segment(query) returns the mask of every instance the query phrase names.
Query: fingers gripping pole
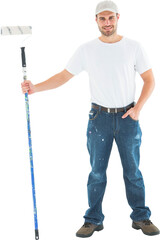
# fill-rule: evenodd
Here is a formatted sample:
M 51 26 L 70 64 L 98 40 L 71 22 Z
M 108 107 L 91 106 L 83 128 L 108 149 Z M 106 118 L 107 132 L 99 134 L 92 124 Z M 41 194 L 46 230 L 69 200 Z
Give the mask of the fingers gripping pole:
M 31 173 L 32 191 L 33 200 L 34 214 L 35 232 L 35 239 L 37 240 L 39 239 L 38 222 L 37 215 L 36 198 L 35 188 L 34 173 L 33 159 L 32 150 L 32 143 L 31 136 L 30 121 L 29 104 L 28 93 L 25 93 L 25 101 L 26 111 L 27 121 L 28 135 L 29 151 L 30 163 Z M 21 49 L 22 64 L 23 72 L 23 79 L 25 80 L 27 79 L 26 70 L 26 62 L 25 53 L 25 49 L 23 46 Z

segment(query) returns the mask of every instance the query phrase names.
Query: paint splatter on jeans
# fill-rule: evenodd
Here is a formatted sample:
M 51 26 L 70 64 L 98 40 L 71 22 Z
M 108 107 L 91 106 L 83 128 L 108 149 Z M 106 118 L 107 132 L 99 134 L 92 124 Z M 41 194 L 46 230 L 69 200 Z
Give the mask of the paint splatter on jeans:
M 90 222 L 97 225 L 102 224 L 104 219 L 104 215 L 102 212 L 102 202 L 105 191 L 107 180 L 106 171 L 114 139 L 117 145 L 123 169 L 123 174 L 126 191 L 126 196 L 129 204 L 133 211 L 130 216 L 133 221 L 138 221 L 150 218 L 151 212 L 149 208 L 145 206 L 145 188 L 144 184 L 143 177 L 139 169 L 140 153 L 140 149 L 142 132 L 140 127 L 139 120 L 134 120 L 129 116 L 123 119 L 122 120 L 122 115 L 126 112 L 112 113 L 108 113 L 97 109 L 91 108 L 89 114 L 89 118 L 87 130 L 87 146 L 90 157 L 91 171 L 88 178 L 87 188 L 88 192 L 88 199 L 89 209 L 85 213 L 84 217 L 86 222 Z

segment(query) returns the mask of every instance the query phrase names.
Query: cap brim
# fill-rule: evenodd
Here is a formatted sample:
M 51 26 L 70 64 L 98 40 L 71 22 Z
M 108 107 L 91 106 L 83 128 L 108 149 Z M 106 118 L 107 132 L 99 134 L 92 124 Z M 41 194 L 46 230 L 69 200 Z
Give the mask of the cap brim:
M 105 11 L 110 11 L 115 13 L 119 13 L 115 10 L 110 8 L 105 8 L 105 9 L 97 11 L 95 14 L 97 15 L 98 14 Z

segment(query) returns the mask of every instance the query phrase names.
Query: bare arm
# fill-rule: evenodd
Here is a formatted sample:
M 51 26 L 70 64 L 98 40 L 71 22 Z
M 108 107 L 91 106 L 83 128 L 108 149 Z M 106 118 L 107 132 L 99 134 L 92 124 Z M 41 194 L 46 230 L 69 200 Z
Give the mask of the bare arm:
M 141 93 L 141 94 L 137 102 L 136 106 L 139 110 L 140 111 L 147 100 L 150 96 L 155 86 L 155 82 L 154 77 L 152 70 L 153 69 L 149 69 L 149 70 L 141 74 L 142 80 L 143 78 L 144 83 Z
M 45 81 L 35 85 L 36 91 L 36 92 L 40 92 L 41 91 L 53 89 L 58 87 L 62 85 L 72 78 L 75 75 L 73 75 L 65 69 L 63 71 L 53 76 L 47 80 Z
M 53 76 L 47 80 L 42 82 L 35 85 L 32 84 L 31 81 L 27 80 L 25 81 L 21 84 L 23 93 L 28 92 L 28 94 L 30 94 L 42 91 L 53 89 L 58 87 L 62 85 L 72 78 L 74 75 L 69 72 L 65 69 L 64 70 Z
M 153 69 L 150 69 L 145 72 L 141 74 L 141 76 L 144 82 L 142 90 L 139 98 L 135 106 L 127 111 L 122 117 L 123 118 L 127 117 L 129 114 L 133 119 L 137 120 L 139 116 L 141 110 L 143 106 L 147 100 L 150 96 L 155 86 L 155 82 L 154 77 L 152 70 Z

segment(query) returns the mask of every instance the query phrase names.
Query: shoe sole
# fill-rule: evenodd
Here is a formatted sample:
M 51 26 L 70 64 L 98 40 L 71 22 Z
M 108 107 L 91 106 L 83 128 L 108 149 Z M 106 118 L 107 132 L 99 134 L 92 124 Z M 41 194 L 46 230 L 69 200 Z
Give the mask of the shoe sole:
M 93 231 L 92 233 L 91 231 L 91 233 L 87 235 L 81 234 L 76 234 L 77 237 L 86 238 L 92 236 L 95 231 L 99 231 L 103 230 L 104 226 L 103 228 L 103 225 L 98 225 Z
M 133 228 L 137 230 L 142 230 L 142 231 L 145 235 L 152 236 L 160 234 L 160 232 L 158 232 L 148 233 L 143 231 L 142 228 L 141 228 L 134 223 L 132 223 L 132 228 Z

